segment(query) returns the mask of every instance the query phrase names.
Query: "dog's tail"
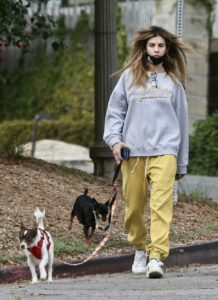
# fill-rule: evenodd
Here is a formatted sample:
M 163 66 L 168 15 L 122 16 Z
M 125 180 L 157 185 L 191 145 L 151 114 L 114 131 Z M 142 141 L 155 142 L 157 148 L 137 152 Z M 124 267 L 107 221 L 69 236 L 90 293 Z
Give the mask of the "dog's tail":
M 39 211 L 41 210 L 37 207 L 34 213 L 34 217 L 35 216 L 38 227 L 42 228 L 43 229 L 44 229 L 43 218 L 44 220 L 45 212 L 45 208 L 43 211 Z

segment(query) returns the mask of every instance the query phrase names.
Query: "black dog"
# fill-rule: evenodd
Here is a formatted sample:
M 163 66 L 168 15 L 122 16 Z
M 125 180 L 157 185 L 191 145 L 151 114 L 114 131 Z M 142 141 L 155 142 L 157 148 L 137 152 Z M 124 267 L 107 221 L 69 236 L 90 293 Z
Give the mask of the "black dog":
M 91 238 L 96 228 L 97 223 L 97 219 L 101 217 L 102 221 L 106 221 L 107 220 L 107 216 L 109 212 L 110 201 L 109 200 L 104 204 L 98 203 L 96 199 L 91 197 L 87 195 L 88 193 L 88 189 L 85 189 L 84 194 L 78 196 L 71 212 L 71 216 L 68 228 L 70 230 L 72 227 L 73 220 L 75 216 L 76 216 L 79 222 L 84 226 L 83 229 L 87 244 L 90 245 L 91 241 Z M 91 231 L 89 232 L 90 227 Z

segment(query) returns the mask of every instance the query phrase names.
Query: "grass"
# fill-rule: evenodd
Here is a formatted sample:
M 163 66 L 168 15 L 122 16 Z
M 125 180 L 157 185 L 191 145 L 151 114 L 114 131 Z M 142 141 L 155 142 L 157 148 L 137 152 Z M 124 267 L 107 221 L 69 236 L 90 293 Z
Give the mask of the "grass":
M 14 263 L 25 262 L 26 260 L 26 258 L 25 254 L 21 254 L 17 255 L 0 255 L 0 263 L 1 265 L 5 265 L 13 263 L 16 264 Z
M 108 244 L 108 247 L 112 248 L 116 248 L 118 249 L 124 247 L 128 247 L 129 245 L 128 241 L 126 240 L 109 240 L 107 246 Z
M 189 192 L 189 193 L 183 188 L 179 194 L 179 197 L 182 199 L 189 199 L 187 200 L 193 202 L 197 203 L 201 203 L 207 205 L 207 206 L 216 210 L 218 210 L 218 203 L 214 202 L 211 198 L 208 197 L 208 193 L 205 188 L 203 189 L 199 184 L 194 190 Z
M 61 173 L 63 176 L 72 175 L 77 176 L 77 175 L 81 176 L 84 181 L 87 182 L 92 182 L 93 180 L 93 176 L 89 174 L 84 172 L 77 169 L 70 168 L 63 166 L 59 166 L 59 169 Z
M 189 200 L 189 201 L 198 202 L 208 205 L 210 207 L 218 210 L 218 203 L 215 202 L 210 199 L 208 195 L 209 193 L 209 191 L 207 187 L 206 186 L 202 186 L 200 182 L 193 190 L 189 191 L 188 191 L 183 187 L 185 186 L 180 185 L 180 192 L 179 194 L 181 198 L 185 198 Z
M 181 243 L 182 241 L 189 240 L 201 239 L 204 237 L 206 238 L 212 234 L 218 232 L 218 220 L 216 219 L 212 219 L 207 225 L 203 227 L 200 227 L 195 230 L 187 232 L 175 232 L 175 231 L 171 229 L 170 236 L 170 240 L 174 242 L 175 243 Z
M 208 223 L 208 225 L 206 227 L 200 228 L 197 232 L 199 236 L 206 236 L 210 234 L 212 232 L 218 232 L 218 220 L 214 221 L 210 222 L 212 223 Z
M 180 233 L 182 232 L 176 232 L 172 230 L 170 233 L 170 240 L 174 242 L 174 243 L 178 243 L 185 240 L 190 240 L 192 239 L 194 234 L 190 232 L 186 232 Z
M 67 237 L 56 237 L 54 240 L 54 251 L 55 255 L 57 255 L 61 257 L 63 257 L 67 255 L 77 254 L 86 253 L 87 249 L 83 241 L 74 239 Z
M 54 238 L 54 252 L 55 256 L 59 256 L 59 257 L 63 258 L 68 255 L 73 255 L 86 253 L 87 252 L 87 248 L 84 243 L 83 241 L 70 238 L 66 237 L 58 237 Z M 22 254 L 16 255 L 9 255 L 11 254 L 5 255 L 0 255 L 0 263 L 1 265 L 5 265 L 13 263 L 25 262 L 26 260 L 26 255 L 21 253 Z
M 63 237 L 59 236 L 54 238 L 54 252 L 55 256 L 57 256 L 61 258 L 63 258 L 70 255 L 71 256 L 87 253 L 87 249 L 88 249 L 84 241 L 69 237 Z M 16 255 L 0 255 L 0 264 L 2 265 L 6 265 L 9 263 L 14 263 L 25 262 L 26 258 L 25 254 L 20 253 L 22 254 Z M 106 247 L 111 248 L 118 249 L 124 247 L 128 247 L 129 245 L 127 241 L 125 240 L 109 240 Z M 92 251 L 94 249 L 89 249 L 88 251 Z
M 85 241 L 70 238 L 66 237 L 56 237 L 54 240 L 54 251 L 56 255 L 63 257 L 67 255 L 71 255 L 82 254 L 87 253 L 87 247 L 84 242 Z M 129 246 L 129 244 L 127 240 L 116 240 L 112 239 L 108 241 L 107 246 L 109 248 L 119 249 L 120 248 Z M 90 249 L 88 250 L 92 250 L 94 249 Z

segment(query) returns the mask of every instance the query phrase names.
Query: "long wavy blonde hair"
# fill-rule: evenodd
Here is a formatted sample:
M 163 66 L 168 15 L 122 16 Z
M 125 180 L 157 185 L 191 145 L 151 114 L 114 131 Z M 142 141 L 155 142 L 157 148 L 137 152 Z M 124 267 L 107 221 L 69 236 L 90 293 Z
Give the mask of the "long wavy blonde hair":
M 133 41 L 133 45 L 132 50 L 129 56 L 124 64 L 123 68 L 115 74 L 121 75 L 125 69 L 130 68 L 133 73 L 133 80 L 131 85 L 144 85 L 148 79 L 147 71 L 149 70 L 149 66 L 148 62 L 145 58 L 147 41 L 152 38 L 157 36 L 161 36 L 165 40 L 166 46 L 166 51 L 165 58 L 163 62 L 163 66 L 167 74 L 175 81 L 179 81 L 185 86 L 187 75 L 187 63 L 186 52 L 192 52 L 192 48 L 175 35 L 158 26 L 152 26 L 149 28 L 141 29 L 137 31 L 136 35 Z

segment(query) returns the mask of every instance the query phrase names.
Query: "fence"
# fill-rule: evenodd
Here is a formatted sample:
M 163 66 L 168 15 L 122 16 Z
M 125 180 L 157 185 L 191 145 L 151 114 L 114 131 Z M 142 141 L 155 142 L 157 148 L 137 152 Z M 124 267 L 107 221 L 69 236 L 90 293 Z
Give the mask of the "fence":
M 122 15 L 122 20 L 127 32 L 127 40 L 128 44 L 130 44 L 136 29 L 142 27 L 150 25 L 154 11 L 155 0 L 140 0 L 136 1 L 126 0 L 119 3 L 121 9 Z M 65 16 L 65 24 L 67 28 L 73 28 L 81 15 L 81 11 L 85 11 L 90 16 L 90 20 L 94 23 L 94 1 L 89 0 L 84 3 L 78 1 L 74 1 L 75 4 L 67 7 L 60 7 L 60 1 L 49 1 L 47 6 L 45 9 L 47 13 L 53 16 L 57 20 L 61 16 Z M 11 73 L 15 69 L 21 65 L 21 59 L 23 59 L 22 50 L 18 48 L 13 46 L 8 47 L 2 47 L 0 53 L 0 59 L 1 69 L 3 73 Z M 34 63 L 34 53 L 37 46 L 37 41 L 32 43 L 31 48 L 30 54 L 26 54 L 24 61 L 22 60 L 23 66 L 28 66 Z M 92 49 L 94 46 L 94 36 L 90 35 L 84 36 L 84 34 L 81 38 L 81 42 L 88 43 Z M 51 47 L 49 41 L 43 45 L 48 53 Z M 35 11 L 36 7 L 32 5 L 31 9 Z M 31 10 L 30 11 L 31 16 Z

